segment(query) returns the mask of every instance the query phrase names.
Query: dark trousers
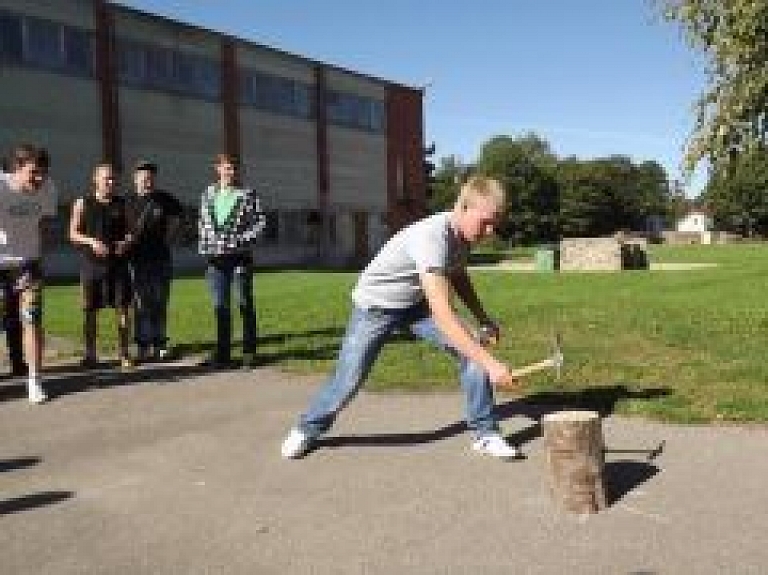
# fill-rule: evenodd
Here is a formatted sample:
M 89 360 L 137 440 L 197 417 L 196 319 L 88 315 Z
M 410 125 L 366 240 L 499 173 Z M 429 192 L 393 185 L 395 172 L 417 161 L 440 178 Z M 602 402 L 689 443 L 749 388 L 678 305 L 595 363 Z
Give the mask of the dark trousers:
M 34 310 L 28 309 L 23 312 L 34 314 L 24 321 L 40 322 L 42 309 L 39 305 L 40 292 L 42 279 L 42 268 L 39 261 L 30 260 L 24 263 L 20 268 L 0 270 L 0 287 L 3 299 L 3 312 L 2 316 L 3 327 L 6 332 L 6 338 L 8 349 L 8 355 L 14 374 L 23 373 L 26 369 L 23 345 L 22 310 L 22 290 L 28 291 L 33 288 L 37 293 L 36 298 L 38 302 Z M 25 285 L 20 286 L 20 282 Z
M 207 280 L 213 303 L 216 325 L 216 345 L 215 358 L 220 361 L 228 361 L 231 356 L 232 316 L 230 302 L 233 285 L 243 324 L 243 353 L 251 353 L 255 352 L 257 338 L 257 323 L 253 297 L 253 268 L 250 256 L 239 255 L 218 256 L 210 259 L 206 271 Z
M 15 279 L 16 275 L 12 272 L 3 270 L 0 273 L 4 303 L 3 326 L 6 333 L 9 360 L 14 372 L 18 372 L 24 369 L 25 363 L 24 359 L 22 333 L 22 326 L 20 318 L 20 294 L 15 288 Z
M 135 341 L 141 347 L 147 347 L 151 345 L 158 347 L 164 347 L 167 343 L 167 311 L 169 302 L 172 277 L 172 264 L 170 260 L 164 259 L 157 260 L 136 260 L 131 263 L 132 284 L 134 289 Z

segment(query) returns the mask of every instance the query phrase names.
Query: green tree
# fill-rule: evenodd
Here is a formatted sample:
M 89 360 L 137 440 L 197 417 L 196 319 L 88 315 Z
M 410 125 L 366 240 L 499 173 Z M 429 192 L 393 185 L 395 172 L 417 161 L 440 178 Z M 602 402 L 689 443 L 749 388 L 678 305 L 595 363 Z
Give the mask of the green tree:
M 704 198 L 711 211 L 716 228 L 737 233 L 751 237 L 757 235 L 768 236 L 768 154 L 765 150 L 743 155 L 726 166 L 715 171 L 704 193 Z
M 505 187 L 507 198 L 505 218 L 499 230 L 500 235 L 517 243 L 526 243 L 555 240 L 558 234 L 559 190 L 554 176 L 557 160 L 546 141 L 534 134 L 526 134 L 520 137 L 500 136 L 493 137 L 483 145 L 476 167 L 477 172 L 499 179 Z
M 664 217 L 669 213 L 671 193 L 665 170 L 657 162 L 647 162 L 637 165 L 623 155 L 585 161 L 570 157 L 559 163 L 557 175 L 560 191 L 560 220 L 562 235 L 567 236 L 595 236 L 611 234 L 619 230 L 646 231 L 650 217 Z
M 435 170 L 430 187 L 430 194 L 428 200 L 428 208 L 431 214 L 451 209 L 457 197 L 460 186 L 463 176 L 464 170 L 459 161 L 455 156 L 448 156 L 440 159 L 439 163 Z
M 768 129 L 768 1 L 761 0 L 656 0 L 665 16 L 680 25 L 688 42 L 705 56 L 710 78 L 709 86 L 698 100 L 695 126 L 688 144 L 685 163 L 690 172 L 701 160 L 707 160 L 714 171 L 721 171 L 732 157 L 742 154 L 751 154 L 761 149 L 765 149 Z

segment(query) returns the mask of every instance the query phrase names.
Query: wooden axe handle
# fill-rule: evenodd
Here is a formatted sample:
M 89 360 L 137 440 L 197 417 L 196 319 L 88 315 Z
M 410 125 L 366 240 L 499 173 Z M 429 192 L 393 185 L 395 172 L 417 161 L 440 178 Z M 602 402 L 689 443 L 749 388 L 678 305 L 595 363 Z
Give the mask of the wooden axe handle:
M 554 364 L 552 357 L 547 359 L 518 368 L 519 369 L 510 370 L 510 375 L 514 378 L 518 379 L 543 370 L 552 368 Z

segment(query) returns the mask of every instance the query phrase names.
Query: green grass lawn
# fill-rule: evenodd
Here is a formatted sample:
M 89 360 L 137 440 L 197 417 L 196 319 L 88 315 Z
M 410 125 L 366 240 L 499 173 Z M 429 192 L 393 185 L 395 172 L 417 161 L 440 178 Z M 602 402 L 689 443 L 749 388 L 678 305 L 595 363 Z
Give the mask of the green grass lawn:
M 764 352 L 768 341 L 768 246 L 749 244 L 722 246 L 653 247 L 649 258 L 655 262 L 714 262 L 718 267 L 685 271 L 627 271 L 619 273 L 516 273 L 497 271 L 472 272 L 477 288 L 489 311 L 505 325 L 505 336 L 497 348 L 498 355 L 515 367 L 541 359 L 549 353 L 551 334 L 558 330 L 563 337 L 567 365 L 559 383 L 544 373 L 527 380 L 528 391 L 545 398 L 548 392 L 620 392 L 616 411 L 670 421 L 768 421 L 768 366 Z M 349 292 L 355 280 L 355 273 L 299 271 L 258 271 L 255 288 L 262 339 L 261 351 L 268 361 L 283 368 L 305 372 L 326 372 L 331 368 L 349 310 Z M 369 388 L 423 390 L 458 389 L 453 362 L 427 345 L 401 340 L 387 345 L 372 374 Z M 210 304 L 203 279 L 187 278 L 174 282 L 170 320 L 171 337 L 185 355 L 209 351 L 214 335 Z M 46 326 L 51 333 L 80 342 L 81 319 L 76 285 L 51 286 L 46 293 Z M 100 326 L 104 346 L 114 346 L 114 328 L 106 312 Z

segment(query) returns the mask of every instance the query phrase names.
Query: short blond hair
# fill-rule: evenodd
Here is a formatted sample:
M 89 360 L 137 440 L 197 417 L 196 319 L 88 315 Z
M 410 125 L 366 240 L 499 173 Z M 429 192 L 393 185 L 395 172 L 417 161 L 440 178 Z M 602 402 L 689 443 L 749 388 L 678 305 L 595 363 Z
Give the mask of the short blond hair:
M 503 206 L 505 202 L 505 191 L 500 181 L 486 176 L 471 176 L 461 187 L 460 192 L 455 204 L 456 208 L 463 211 L 474 204 L 474 200 L 479 198 L 490 199 L 499 207 Z
M 113 177 L 115 176 L 116 168 L 112 163 L 106 161 L 96 164 L 91 171 L 91 189 L 95 191 L 98 174 L 103 170 L 110 169 L 113 173 Z

